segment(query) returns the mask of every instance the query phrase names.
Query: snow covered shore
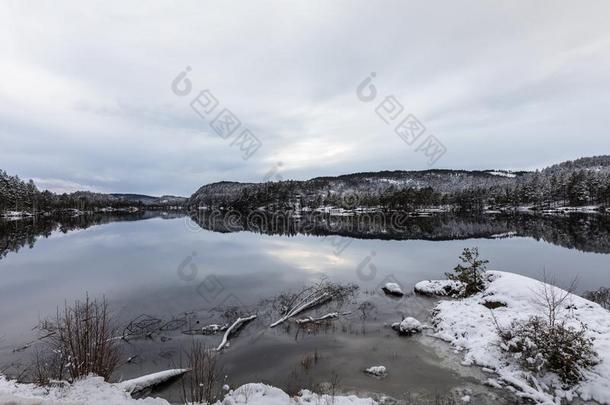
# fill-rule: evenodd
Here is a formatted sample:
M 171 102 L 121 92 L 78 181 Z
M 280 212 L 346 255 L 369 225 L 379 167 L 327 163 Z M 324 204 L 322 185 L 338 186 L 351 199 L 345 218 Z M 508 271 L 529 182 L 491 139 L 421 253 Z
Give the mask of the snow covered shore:
M 544 286 L 542 282 L 511 273 L 495 271 L 487 271 L 490 281 L 484 291 L 464 299 L 443 301 L 434 309 L 435 336 L 451 343 L 457 350 L 464 351 L 464 364 L 473 364 L 484 367 L 486 371 L 493 372 L 494 377 L 487 380 L 490 385 L 504 388 L 514 391 L 516 395 L 544 404 L 559 404 L 561 398 L 571 399 L 578 396 L 585 400 L 594 400 L 601 403 L 610 403 L 610 312 L 598 305 L 575 295 L 571 294 L 560 310 L 558 321 L 565 320 L 568 325 L 578 328 L 584 325 L 587 336 L 595 339 L 593 343 L 601 361 L 591 370 L 584 371 L 584 380 L 572 389 L 563 390 L 557 375 L 547 372 L 542 378 L 520 368 L 519 359 L 502 348 L 502 341 L 498 335 L 496 322 L 502 328 L 509 327 L 513 321 L 525 321 L 533 316 L 541 315 L 542 308 L 537 304 L 537 297 Z M 492 310 L 482 304 L 495 302 L 503 305 Z
M 31 384 L 17 384 L 0 376 L 0 404 L 41 405 L 170 405 L 166 400 L 159 398 L 152 398 L 134 399 L 118 384 L 107 383 L 100 377 L 89 377 L 85 379 L 64 387 L 52 387 L 48 388 L 38 387 Z M 222 402 L 218 402 L 214 405 L 236 405 L 240 404 L 257 405 L 304 405 L 308 404 L 329 405 L 377 405 L 376 400 L 365 398 L 359 398 L 355 396 L 340 396 L 320 395 L 304 390 L 296 397 L 291 397 L 280 389 L 262 384 L 246 384 L 228 393 Z
M 91 377 L 78 381 L 71 385 L 59 387 L 39 387 L 32 384 L 19 384 L 12 381 L 8 381 L 0 375 L 0 404 L 39 405 L 104 405 L 108 404 L 119 405 L 169 405 L 166 400 L 155 398 L 146 398 L 138 400 L 132 399 L 129 393 L 117 385 L 106 383 L 102 377 Z

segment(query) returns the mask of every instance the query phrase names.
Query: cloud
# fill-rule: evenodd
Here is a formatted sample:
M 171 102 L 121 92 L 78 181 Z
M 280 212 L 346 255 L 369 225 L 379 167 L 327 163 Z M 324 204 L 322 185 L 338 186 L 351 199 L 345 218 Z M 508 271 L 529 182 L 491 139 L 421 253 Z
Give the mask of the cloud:
M 610 123 L 606 108 L 610 100 L 610 29 L 606 20 L 610 7 L 607 2 L 591 2 L 585 7 L 569 1 L 554 2 L 552 8 L 539 3 L 445 2 L 356 1 L 314 2 L 259 1 L 255 2 L 183 2 L 178 6 L 160 2 L 71 2 L 39 3 L 7 2 L 0 5 L 0 76 L 0 159 L 3 169 L 27 178 L 48 179 L 48 186 L 63 190 L 81 186 L 102 191 L 189 195 L 204 183 L 222 180 L 259 181 L 280 161 L 283 178 L 301 178 L 379 169 L 428 169 L 425 156 L 404 143 L 374 112 L 376 103 L 365 104 L 356 97 L 356 86 L 373 71 L 379 96 L 393 95 L 447 146 L 447 153 L 436 166 L 458 168 L 529 168 L 579 156 L 606 153 L 610 148 L 606 130 Z M 197 92 L 209 88 L 224 108 L 229 108 L 264 144 L 247 162 L 231 141 L 220 138 L 188 105 Z M 171 81 L 188 65 L 194 92 L 185 98 L 171 92 Z
M 44 178 L 33 178 L 34 182 L 40 190 L 48 190 L 52 191 L 56 193 L 69 193 L 82 190 L 88 190 L 94 192 L 104 192 L 96 187 L 89 184 L 85 184 L 68 181 L 62 179 Z

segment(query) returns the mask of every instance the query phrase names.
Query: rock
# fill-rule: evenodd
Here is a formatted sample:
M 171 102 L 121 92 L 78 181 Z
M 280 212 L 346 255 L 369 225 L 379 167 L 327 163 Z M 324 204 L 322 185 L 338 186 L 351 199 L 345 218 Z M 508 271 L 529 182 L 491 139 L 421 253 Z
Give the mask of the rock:
M 427 281 L 422 281 L 416 284 L 414 288 L 415 292 L 423 295 L 434 296 L 434 295 L 443 296 L 456 297 L 462 294 L 464 290 L 464 284 L 459 281 L 451 280 L 425 280 Z
M 397 283 L 391 283 L 392 282 L 385 284 L 385 286 L 381 289 L 387 294 L 401 297 L 405 295 L 401 288 Z
M 385 377 L 387 374 L 387 370 L 385 366 L 373 366 L 367 369 L 366 368 L 365 373 L 378 377 Z
M 412 335 L 420 332 L 424 329 L 422 325 L 416 318 L 408 317 L 399 323 L 393 323 L 392 328 L 398 332 L 403 335 Z

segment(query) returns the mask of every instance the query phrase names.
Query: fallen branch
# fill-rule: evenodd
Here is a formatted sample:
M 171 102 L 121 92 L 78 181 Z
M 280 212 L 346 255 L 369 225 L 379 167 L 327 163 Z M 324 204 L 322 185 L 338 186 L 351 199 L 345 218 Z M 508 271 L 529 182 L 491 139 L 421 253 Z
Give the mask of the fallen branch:
M 320 322 L 329 319 L 334 319 L 339 317 L 339 314 L 335 312 L 336 313 L 330 313 L 318 318 L 308 317 L 300 319 L 297 319 L 296 322 L 298 324 L 303 324 L 315 322 Z
M 283 317 L 274 323 L 269 326 L 272 328 L 284 322 L 288 319 L 302 312 L 307 309 L 320 305 L 332 299 L 332 294 L 325 292 L 320 295 L 316 296 L 311 295 L 312 298 L 308 301 L 307 301 L 291 310 Z
M 243 326 L 247 323 L 257 318 L 257 315 L 253 315 L 245 318 L 238 318 L 226 331 L 220 344 L 215 351 L 221 351 L 226 345 L 228 341 L 228 338 Z
M 217 333 L 226 331 L 230 325 L 228 324 L 220 325 L 216 324 L 212 324 L 200 328 L 182 331 L 183 334 L 192 335 L 213 335 Z
M 190 369 L 172 369 L 163 371 L 120 382 L 116 385 L 125 391 L 131 394 L 144 390 L 144 389 L 158 385 L 171 379 L 191 371 Z

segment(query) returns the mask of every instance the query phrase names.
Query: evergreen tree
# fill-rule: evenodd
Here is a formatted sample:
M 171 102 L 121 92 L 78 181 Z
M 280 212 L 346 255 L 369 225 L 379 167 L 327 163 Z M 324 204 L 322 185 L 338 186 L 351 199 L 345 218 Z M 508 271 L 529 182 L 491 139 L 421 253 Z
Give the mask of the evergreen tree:
M 465 248 L 459 258 L 462 262 L 462 264 L 458 264 L 454 269 L 454 273 L 446 273 L 447 277 L 451 280 L 459 281 L 464 284 L 464 295 L 469 296 L 481 291 L 484 289 L 484 274 L 488 260 L 480 260 L 479 257 L 478 247 L 471 248 Z

